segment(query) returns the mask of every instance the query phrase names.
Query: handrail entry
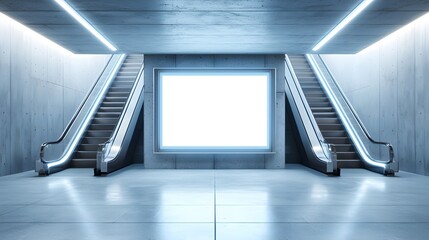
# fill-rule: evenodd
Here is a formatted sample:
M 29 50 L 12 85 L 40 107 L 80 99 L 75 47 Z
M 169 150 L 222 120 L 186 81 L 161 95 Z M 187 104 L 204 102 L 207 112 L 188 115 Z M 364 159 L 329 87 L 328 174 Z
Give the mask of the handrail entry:
M 101 72 L 99 76 L 92 86 L 90 90 L 87 93 L 84 99 L 81 103 L 71 119 L 62 133 L 59 138 L 55 141 L 50 141 L 46 142 L 41 145 L 39 154 L 41 162 L 45 163 L 49 163 L 53 161 L 46 161 L 44 158 L 44 149 L 51 145 L 60 143 L 65 137 L 68 133 L 70 131 L 71 127 L 84 106 L 91 95 L 92 92 L 105 72 L 105 71 L 109 65 L 113 58 L 113 54 L 112 54 Z
M 140 81 L 142 81 L 141 79 L 144 69 L 144 62 L 142 62 L 142 65 L 136 77 L 136 80 L 130 93 L 119 120 L 111 136 L 106 142 L 99 144 L 97 152 L 97 162 L 101 160 L 101 162 L 105 161 L 108 156 L 110 153 L 112 146 L 112 145 L 118 134 L 120 128 L 124 120 L 124 118 L 130 106 L 130 103 L 135 95 L 137 87 Z
M 355 119 L 365 135 L 372 143 L 380 145 L 385 145 L 388 149 L 389 153 L 389 157 L 388 161 L 382 161 L 375 159 L 371 159 L 374 161 L 379 162 L 385 164 L 390 164 L 394 162 L 394 151 L 393 147 L 390 143 L 381 141 L 378 141 L 372 138 L 362 121 L 357 114 L 355 110 L 341 88 L 338 84 L 335 78 L 330 70 L 321 56 L 317 54 L 316 56 L 317 56 L 320 61 L 323 65 L 323 71 L 326 71 L 334 84 L 336 88 L 341 95 L 342 98 Z
M 334 172 L 339 170 L 336 167 L 336 149 L 335 145 L 327 142 L 324 138 L 319 129 L 314 117 L 310 111 L 309 106 L 305 97 L 302 92 L 301 88 L 299 84 L 292 65 L 287 55 L 285 57 L 285 62 L 291 76 L 293 84 L 301 101 L 304 108 L 304 111 L 307 116 L 308 120 L 309 120 L 318 142 L 319 142 L 321 149 L 323 153 L 324 157 L 327 161 L 320 158 L 315 155 L 317 160 L 323 162 L 327 162 L 325 163 L 332 162 L 335 169 L 332 169 Z M 290 86 L 289 81 L 285 75 L 286 85 L 290 90 L 292 86 Z M 315 154 L 314 149 L 310 150 Z M 336 174 L 340 174 L 337 171 Z

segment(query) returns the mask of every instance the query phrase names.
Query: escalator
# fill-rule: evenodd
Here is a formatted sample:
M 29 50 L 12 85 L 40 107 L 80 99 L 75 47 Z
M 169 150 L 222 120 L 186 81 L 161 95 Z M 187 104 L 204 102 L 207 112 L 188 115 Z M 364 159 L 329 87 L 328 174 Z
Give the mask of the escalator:
M 324 138 L 327 142 L 335 145 L 337 158 L 337 163 L 339 168 L 357 168 L 362 167 L 361 161 L 356 151 L 335 110 L 307 61 L 304 55 L 289 55 L 289 58 L 296 75 L 318 126 Z
M 118 123 L 120 115 L 122 114 L 125 105 L 136 79 L 143 61 L 143 56 L 133 56 L 131 55 L 126 58 L 119 71 L 115 79 L 109 89 L 83 137 L 80 143 L 77 147 L 70 163 L 70 167 L 85 168 L 96 168 L 97 153 L 99 145 L 108 141 Z
M 93 168 L 95 176 L 109 173 L 132 163 L 126 156 L 136 125 L 143 103 L 143 96 L 144 82 L 142 77 L 144 62 L 143 55 L 113 55 L 103 72 L 93 86 L 59 139 L 55 141 L 42 144 L 40 152 L 40 158 L 36 162 L 36 171 L 41 175 L 47 175 L 68 168 Z
M 336 161 L 336 165 L 338 169 L 345 168 L 365 168 L 386 175 L 394 175 L 398 170 L 398 166 L 394 159 L 393 148 L 390 144 L 373 140 L 336 82 L 323 60 L 319 55 L 286 55 L 286 65 L 289 72 L 286 76 L 286 84 L 289 89 L 288 99 L 297 102 L 297 99 L 303 102 L 304 110 L 294 112 L 295 121 L 300 121 L 303 116 L 311 118 L 312 128 L 302 126 L 298 126 L 301 138 L 309 134 L 308 131 L 316 131 L 319 141 L 330 146 L 333 152 L 331 156 L 335 156 L 331 161 Z M 315 160 L 308 160 L 311 152 L 306 150 L 307 160 L 304 164 L 321 171 L 315 167 Z M 294 90 L 299 93 L 294 96 L 290 93 L 292 88 L 298 88 Z M 303 145 L 311 144 L 303 140 Z M 330 173 L 325 171 L 321 172 Z

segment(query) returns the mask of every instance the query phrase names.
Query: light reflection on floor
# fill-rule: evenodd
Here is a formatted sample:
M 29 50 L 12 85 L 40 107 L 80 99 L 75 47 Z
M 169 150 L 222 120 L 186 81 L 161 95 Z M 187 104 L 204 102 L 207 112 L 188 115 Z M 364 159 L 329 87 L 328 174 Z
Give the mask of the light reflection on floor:
M 328 177 L 298 165 L 290 165 L 286 170 L 146 170 L 136 165 L 107 177 L 93 178 L 91 169 L 72 169 L 46 177 L 35 177 L 34 172 L 29 172 L 0 178 L 0 239 L 140 239 L 226 239 L 422 239 L 426 239 L 429 234 L 429 178 L 402 172 L 395 178 L 387 177 L 363 170 L 342 170 L 342 177 Z

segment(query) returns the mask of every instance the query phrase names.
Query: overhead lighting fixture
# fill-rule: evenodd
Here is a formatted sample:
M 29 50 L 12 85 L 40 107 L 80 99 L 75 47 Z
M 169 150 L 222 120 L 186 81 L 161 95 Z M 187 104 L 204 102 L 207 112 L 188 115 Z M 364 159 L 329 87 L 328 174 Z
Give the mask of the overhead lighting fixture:
M 40 44 L 45 44 L 50 48 L 52 48 L 61 52 L 65 54 L 68 54 L 73 55 L 73 53 L 69 50 L 61 46 L 44 36 L 31 29 L 17 21 L 6 15 L 0 12 L 0 22 L 8 25 L 10 24 L 11 25 L 13 29 L 17 29 L 22 32 L 29 35 L 32 39 L 31 38 L 31 42 L 40 41 Z
M 65 1 L 63 0 L 56 0 L 54 1 L 58 4 L 66 11 L 83 26 L 106 46 L 112 51 L 117 51 L 117 48 L 116 48 L 99 32 L 86 20 L 74 9 Z
M 347 25 L 358 15 L 374 1 L 375 0 L 364 0 L 350 13 L 332 30 L 311 50 L 316 51 L 317 51 L 322 47 L 329 41 L 339 32 Z
M 391 33 L 382 39 L 370 45 L 364 49 L 357 53 L 359 54 L 363 53 L 366 51 L 371 49 L 371 48 L 379 46 L 382 42 L 387 43 L 387 42 L 397 38 L 399 36 L 397 35 L 406 34 L 405 32 L 411 30 L 420 24 L 429 26 L 429 12 L 417 19 L 412 22 L 411 22 L 392 33 Z

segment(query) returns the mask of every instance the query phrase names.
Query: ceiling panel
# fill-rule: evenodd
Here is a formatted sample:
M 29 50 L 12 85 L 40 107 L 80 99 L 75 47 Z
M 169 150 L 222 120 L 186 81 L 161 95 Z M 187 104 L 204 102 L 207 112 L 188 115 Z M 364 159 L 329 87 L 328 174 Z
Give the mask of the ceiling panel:
M 129 0 L 68 0 L 77 9 L 118 48 L 120 52 L 165 53 L 189 54 L 196 53 L 258 53 L 308 53 L 317 42 L 321 39 L 351 10 L 359 4 L 359 0 L 219 0 L 147 0 L 143 1 Z M 367 9 L 319 52 L 326 53 L 355 53 L 429 11 L 429 0 L 376 0 Z M 0 0 L 0 11 L 1 11 L 74 52 L 79 53 L 110 53 L 110 51 L 78 24 L 52 0 Z
M 350 7 L 357 4 L 357 0 L 325 0 L 321 1 L 311 0 L 302 0 L 298 1 L 284 0 L 157 0 L 142 0 L 138 1 L 134 0 L 79 0 L 70 0 L 69 2 L 76 10 L 119 11 L 125 11 L 129 10 L 134 11 L 235 11 L 244 10 L 273 11 L 295 10 L 302 11 L 331 11 L 335 10 L 344 11 L 348 11 Z M 51 0 L 2 0 L 1 3 L 3 9 L 20 11 L 18 10 L 51 10 L 55 8 L 55 3 Z

